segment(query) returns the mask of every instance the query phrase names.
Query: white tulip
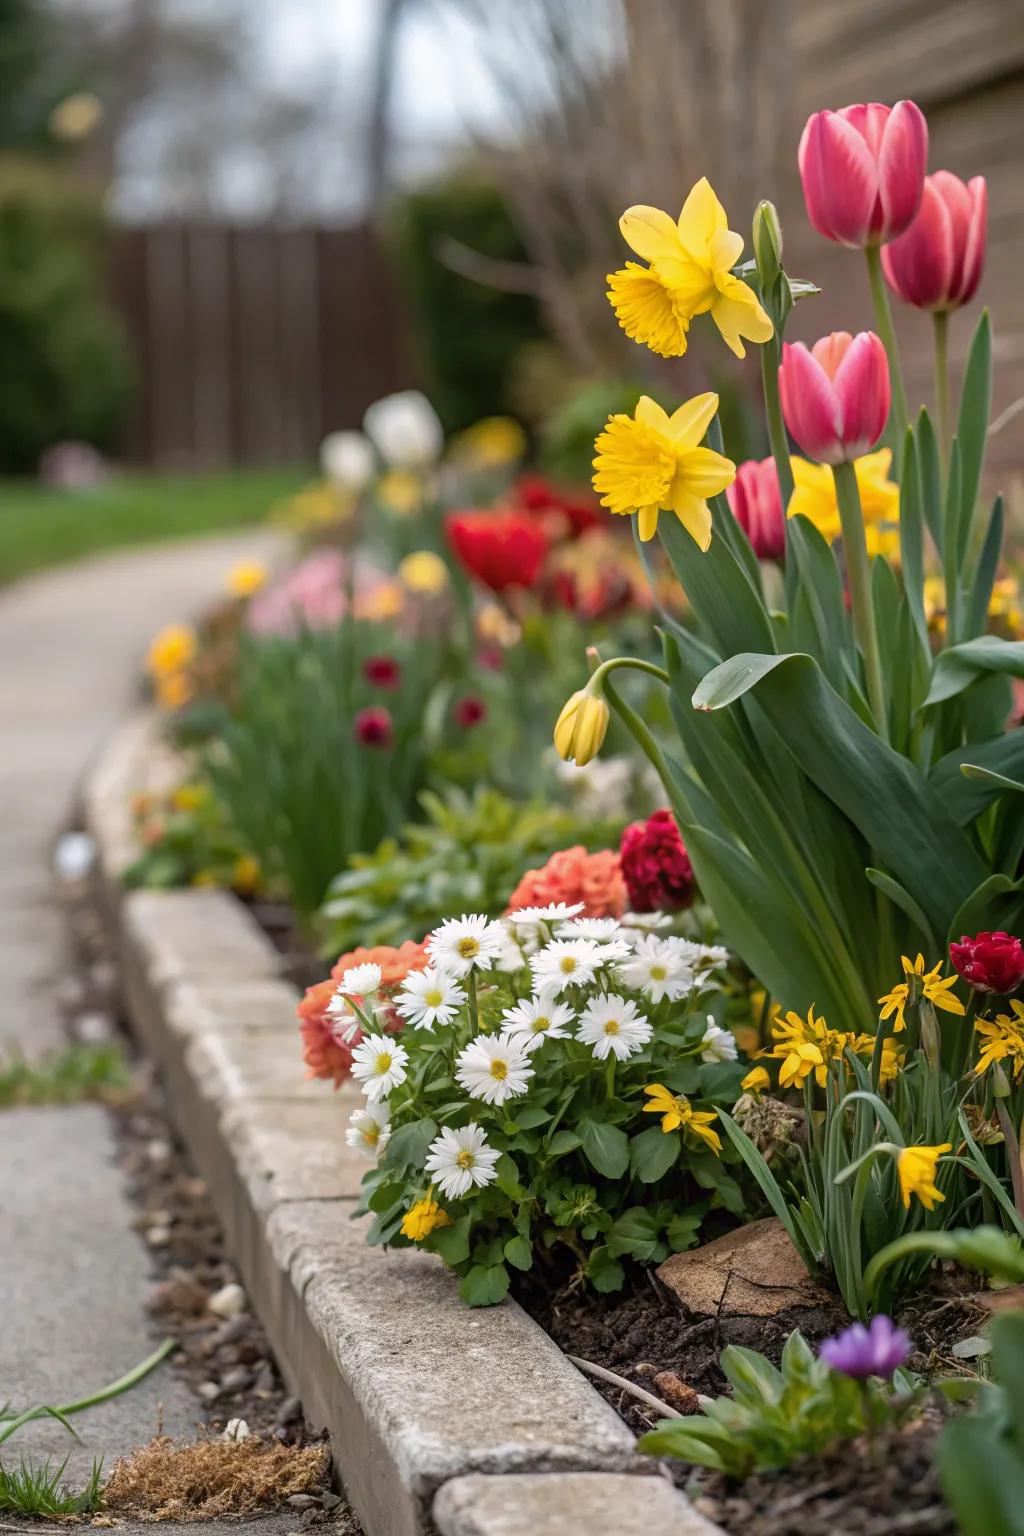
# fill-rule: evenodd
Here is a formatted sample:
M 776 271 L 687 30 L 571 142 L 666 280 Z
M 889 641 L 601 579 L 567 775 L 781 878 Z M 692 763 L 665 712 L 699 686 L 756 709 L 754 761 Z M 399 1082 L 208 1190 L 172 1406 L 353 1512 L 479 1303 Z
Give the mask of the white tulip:
M 419 391 L 409 390 L 384 397 L 371 405 L 364 415 L 364 429 L 388 465 L 400 469 L 425 469 L 440 459 L 444 440 L 443 428 L 437 415 L 427 398 Z
M 372 444 L 361 431 L 335 431 L 325 437 L 320 448 L 320 465 L 324 477 L 340 489 L 358 492 L 364 489 L 373 478 L 376 468 L 376 457 Z

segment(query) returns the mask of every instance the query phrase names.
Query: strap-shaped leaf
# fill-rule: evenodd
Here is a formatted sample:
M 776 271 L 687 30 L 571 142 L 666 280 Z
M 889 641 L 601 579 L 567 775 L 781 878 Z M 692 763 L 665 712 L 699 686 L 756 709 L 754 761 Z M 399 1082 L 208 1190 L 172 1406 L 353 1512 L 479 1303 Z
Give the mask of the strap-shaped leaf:
M 901 561 L 904 589 L 919 634 L 924 644 L 928 643 L 928 633 L 923 601 L 924 579 L 924 522 L 921 503 L 920 471 L 912 434 L 909 429 L 904 443 L 903 472 L 900 487 L 900 533 Z
M 803 771 L 849 817 L 878 857 L 873 861 L 898 876 L 937 932 L 945 932 L 951 916 L 985 875 L 985 868 L 972 844 L 946 809 L 941 796 L 909 762 L 880 739 L 829 686 L 814 659 L 801 653 L 781 656 L 743 655 L 731 657 L 705 678 L 692 699 L 696 708 L 721 708 L 753 689 Z
M 961 632 L 965 641 L 983 633 L 986 627 L 989 607 L 1002 546 L 1004 523 L 1003 501 L 1001 496 L 997 496 L 993 505 L 987 529 L 961 625 Z
M 947 944 L 958 941 L 964 935 L 987 931 L 1017 932 L 1024 912 L 1024 882 L 1003 874 L 992 874 L 980 882 L 954 914 L 948 926 Z
M 960 485 L 961 511 L 958 535 L 958 564 L 962 566 L 968 546 L 983 464 L 991 407 L 992 348 L 990 318 L 987 309 L 982 312 L 969 349 L 965 365 L 956 436 L 960 452 L 961 481 Z
M 939 450 L 932 422 L 926 410 L 921 408 L 914 435 L 922 514 L 939 556 L 943 556 L 943 504 Z
M 703 553 L 673 514 L 663 514 L 659 520 L 659 533 L 676 575 L 693 609 L 705 637 L 723 656 L 747 649 L 770 651 L 775 647 L 769 616 L 762 597 L 747 568 L 733 553 L 730 529 L 724 520 L 733 514 L 712 502 L 713 531 L 710 548 Z
M 1011 676 L 1024 677 L 1024 642 L 1007 640 L 993 635 L 982 635 L 940 652 L 936 661 L 928 694 L 925 700 L 925 707 L 937 705 L 960 694 L 984 673 L 1001 673 Z
M 1024 728 L 1018 728 L 984 741 L 976 741 L 957 748 L 940 759 L 931 770 L 929 781 L 941 795 L 948 811 L 961 826 L 969 826 L 994 801 L 1008 789 L 1024 787 L 1016 781 L 1024 780 Z

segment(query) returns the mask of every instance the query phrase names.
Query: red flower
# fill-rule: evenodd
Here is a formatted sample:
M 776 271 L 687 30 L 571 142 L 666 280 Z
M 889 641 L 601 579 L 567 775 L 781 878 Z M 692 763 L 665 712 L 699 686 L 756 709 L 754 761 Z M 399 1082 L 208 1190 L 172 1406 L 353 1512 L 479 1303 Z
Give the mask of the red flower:
M 504 664 L 504 653 L 500 645 L 484 644 L 477 649 L 476 660 L 478 665 L 487 670 L 494 671 L 501 670 Z
M 646 823 L 638 822 L 626 827 L 621 840 L 620 858 L 631 909 L 639 913 L 677 910 L 690 905 L 696 892 L 691 862 L 671 811 L 663 808 L 652 814 Z
M 456 704 L 454 713 L 457 724 L 462 728 L 469 729 L 479 724 L 487 717 L 487 706 L 482 699 L 474 695 L 470 695 L 463 698 Z
M 976 991 L 1004 995 L 1014 992 L 1024 980 L 1024 946 L 1019 939 L 1003 931 L 977 933 L 973 938 L 963 934 L 960 942 L 949 945 L 951 962 L 958 974 Z
M 553 525 L 557 518 L 568 524 L 569 536 L 575 536 L 603 522 L 602 516 L 593 499 L 588 499 L 582 494 L 575 495 L 561 490 L 539 475 L 523 475 L 515 484 L 511 493 L 516 501 L 528 511 L 539 514 L 546 524 L 549 516 Z
M 499 592 L 513 586 L 531 587 L 537 581 L 548 546 L 547 536 L 535 518 L 524 512 L 498 509 L 493 511 L 470 511 L 449 514 L 445 520 L 446 533 L 454 551 L 466 569 L 492 591 Z
M 354 733 L 356 738 L 362 745 L 375 748 L 389 748 L 393 745 L 394 735 L 392 718 L 388 710 L 379 706 L 370 706 L 358 712 L 354 721 Z
M 363 665 L 363 676 L 372 685 L 388 691 L 393 691 L 399 687 L 401 680 L 401 667 L 395 658 L 386 654 L 368 656 Z

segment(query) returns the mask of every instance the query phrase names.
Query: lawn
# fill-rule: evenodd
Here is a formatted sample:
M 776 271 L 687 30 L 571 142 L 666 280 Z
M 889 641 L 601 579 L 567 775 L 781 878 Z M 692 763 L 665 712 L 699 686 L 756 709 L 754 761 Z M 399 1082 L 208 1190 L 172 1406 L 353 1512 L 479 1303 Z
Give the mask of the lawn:
M 107 549 L 146 542 L 201 535 L 261 521 L 275 501 L 298 489 L 310 475 L 300 467 L 240 471 L 184 478 L 133 475 L 114 478 L 107 484 L 82 493 L 50 489 L 28 481 L 0 480 L 0 584 L 37 569 Z

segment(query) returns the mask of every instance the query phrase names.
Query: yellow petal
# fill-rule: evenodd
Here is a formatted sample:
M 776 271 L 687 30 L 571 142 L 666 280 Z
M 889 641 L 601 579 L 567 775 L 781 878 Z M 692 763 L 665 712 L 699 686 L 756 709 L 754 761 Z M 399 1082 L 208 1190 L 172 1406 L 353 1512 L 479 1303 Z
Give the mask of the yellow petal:
M 669 417 L 667 433 L 677 448 L 695 448 L 702 440 L 718 408 L 719 398 L 713 391 L 696 396 L 681 406 Z
M 608 276 L 607 296 L 621 327 L 632 340 L 647 346 L 658 355 L 666 358 L 684 355 L 687 347 L 688 312 L 677 299 L 674 291 L 652 270 L 630 262 L 624 268 Z
M 675 224 L 667 212 L 645 205 L 636 205 L 626 210 L 620 220 L 620 230 L 627 243 L 642 259 L 653 262 L 662 257 L 679 256 L 679 235 Z
M 709 250 L 710 263 L 715 273 L 726 273 L 736 264 L 743 250 L 743 237 L 736 232 L 725 230 L 714 235 L 710 243 Z
M 657 431 L 671 435 L 671 428 L 670 419 L 664 409 L 650 397 L 644 395 L 639 398 L 634 414 L 635 419 Z
M 728 223 L 725 211 L 705 176 L 700 179 L 692 189 L 684 204 L 678 220 L 678 236 L 686 250 L 697 260 L 705 259 L 714 235 L 728 231 Z
M 738 279 L 727 277 L 720 280 L 720 291 L 711 308 L 712 316 L 725 342 L 738 357 L 746 356 L 741 337 L 761 345 L 770 339 L 774 333 L 772 322 L 760 305 L 752 289 Z
M 638 531 L 641 542 L 649 542 L 656 534 L 659 512 L 660 508 L 656 505 L 638 508 Z
M 674 482 L 669 494 L 670 507 L 703 553 L 710 547 L 712 533 L 712 521 L 711 514 L 706 502 L 681 485 Z
M 678 461 L 678 467 L 672 483 L 672 490 L 680 484 L 695 495 L 704 498 L 719 494 L 735 481 L 736 469 L 734 463 L 726 457 L 706 447 L 699 447 L 688 450 Z

